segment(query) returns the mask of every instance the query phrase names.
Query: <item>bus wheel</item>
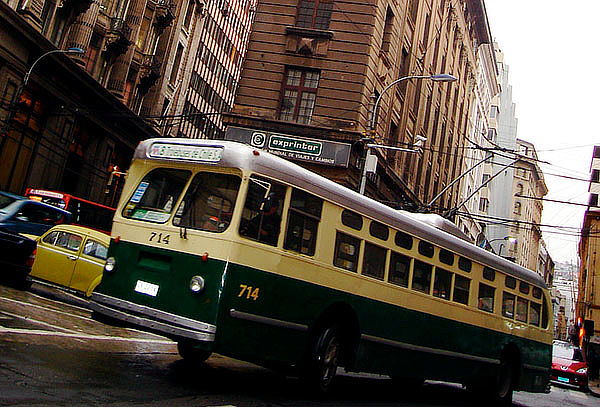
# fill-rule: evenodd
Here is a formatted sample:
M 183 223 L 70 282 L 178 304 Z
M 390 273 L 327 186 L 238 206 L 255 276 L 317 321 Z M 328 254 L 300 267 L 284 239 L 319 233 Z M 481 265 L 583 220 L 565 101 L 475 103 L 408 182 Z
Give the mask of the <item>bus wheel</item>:
M 339 330 L 337 326 L 329 326 L 321 331 L 313 345 L 307 368 L 306 379 L 311 389 L 322 394 L 330 390 L 334 378 L 340 361 L 342 350 L 339 334 Z
M 512 402 L 514 383 L 515 378 L 514 373 L 514 366 L 510 359 L 506 358 L 502 358 L 496 379 L 494 391 L 493 395 L 496 406 L 511 406 Z
M 178 352 L 183 359 L 190 362 L 197 363 L 201 363 L 205 361 L 210 357 L 212 352 L 206 350 L 200 349 L 192 342 L 186 341 L 179 341 L 177 345 Z

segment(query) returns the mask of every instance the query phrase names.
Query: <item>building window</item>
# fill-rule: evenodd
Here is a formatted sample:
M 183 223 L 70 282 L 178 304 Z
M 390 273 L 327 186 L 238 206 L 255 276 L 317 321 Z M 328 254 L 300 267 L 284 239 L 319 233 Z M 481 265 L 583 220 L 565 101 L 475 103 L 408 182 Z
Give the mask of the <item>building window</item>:
M 499 109 L 498 106 L 491 106 L 490 114 L 490 118 L 497 118 L 499 113 Z
M 486 198 L 482 198 L 484 197 L 480 198 L 479 207 L 479 211 L 482 212 L 486 213 L 488 210 L 489 200 Z
M 514 214 L 519 215 L 521 215 L 522 207 L 521 203 L 519 202 L 515 202 L 514 207 Z
M 390 46 L 393 29 L 394 21 L 394 15 L 392 10 L 388 5 L 386 16 L 383 35 L 382 39 L 381 50 L 386 53 L 390 51 Z
M 299 27 L 327 30 L 329 27 L 333 5 L 333 0 L 300 0 L 298 8 L 298 12 L 296 24 Z
M 516 188 L 516 196 L 522 196 L 523 194 L 524 188 L 523 184 L 519 183 Z
M 289 68 L 286 72 L 286 76 L 283 88 L 283 94 L 279 116 L 280 120 L 289 121 L 293 121 L 304 124 L 310 123 L 315 103 L 317 89 L 320 75 L 320 71 L 310 71 L 293 68 Z
M 170 84 L 175 84 L 175 82 L 177 78 L 179 70 L 179 65 L 180 65 L 183 52 L 183 46 L 180 44 L 178 44 L 176 53 L 171 72 L 169 80 Z

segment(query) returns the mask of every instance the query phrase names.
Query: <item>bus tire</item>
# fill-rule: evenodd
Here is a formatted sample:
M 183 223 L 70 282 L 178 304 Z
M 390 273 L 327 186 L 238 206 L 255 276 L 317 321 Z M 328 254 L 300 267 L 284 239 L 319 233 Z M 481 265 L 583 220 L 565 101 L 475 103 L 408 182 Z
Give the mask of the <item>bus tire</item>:
M 493 392 L 493 398 L 495 406 L 501 406 L 503 407 L 512 405 L 513 391 L 516 380 L 515 369 L 515 365 L 512 359 L 508 357 L 502 357 L 494 385 Z
M 306 367 L 305 378 L 310 389 L 319 394 L 324 394 L 330 391 L 338 367 L 342 356 L 342 343 L 340 335 L 340 328 L 336 325 L 329 325 L 320 330 L 313 344 Z
M 201 363 L 207 360 L 211 356 L 212 352 L 203 349 L 199 349 L 193 342 L 189 341 L 177 341 L 177 347 L 179 355 L 186 361 L 194 363 Z

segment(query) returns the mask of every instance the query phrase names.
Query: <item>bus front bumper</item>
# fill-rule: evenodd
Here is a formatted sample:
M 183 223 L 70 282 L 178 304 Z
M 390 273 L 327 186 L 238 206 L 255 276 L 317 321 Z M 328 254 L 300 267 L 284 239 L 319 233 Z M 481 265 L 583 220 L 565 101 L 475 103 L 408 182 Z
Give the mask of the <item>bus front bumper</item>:
M 105 316 L 132 324 L 150 331 L 161 333 L 169 337 L 180 338 L 187 338 L 207 342 L 214 342 L 216 326 L 188 318 L 179 316 L 169 313 L 112 297 L 99 293 L 93 292 L 89 303 L 91 310 Z

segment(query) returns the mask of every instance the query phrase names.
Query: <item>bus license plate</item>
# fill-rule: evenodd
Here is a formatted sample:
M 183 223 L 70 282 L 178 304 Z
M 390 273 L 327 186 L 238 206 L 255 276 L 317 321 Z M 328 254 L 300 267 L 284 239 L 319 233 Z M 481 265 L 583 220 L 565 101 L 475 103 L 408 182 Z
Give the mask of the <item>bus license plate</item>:
M 156 296 L 159 288 L 159 285 L 154 284 L 139 280 L 138 280 L 134 289 L 137 292 L 152 296 Z
M 569 383 L 569 379 L 564 377 L 558 377 L 558 381 L 562 382 Z

